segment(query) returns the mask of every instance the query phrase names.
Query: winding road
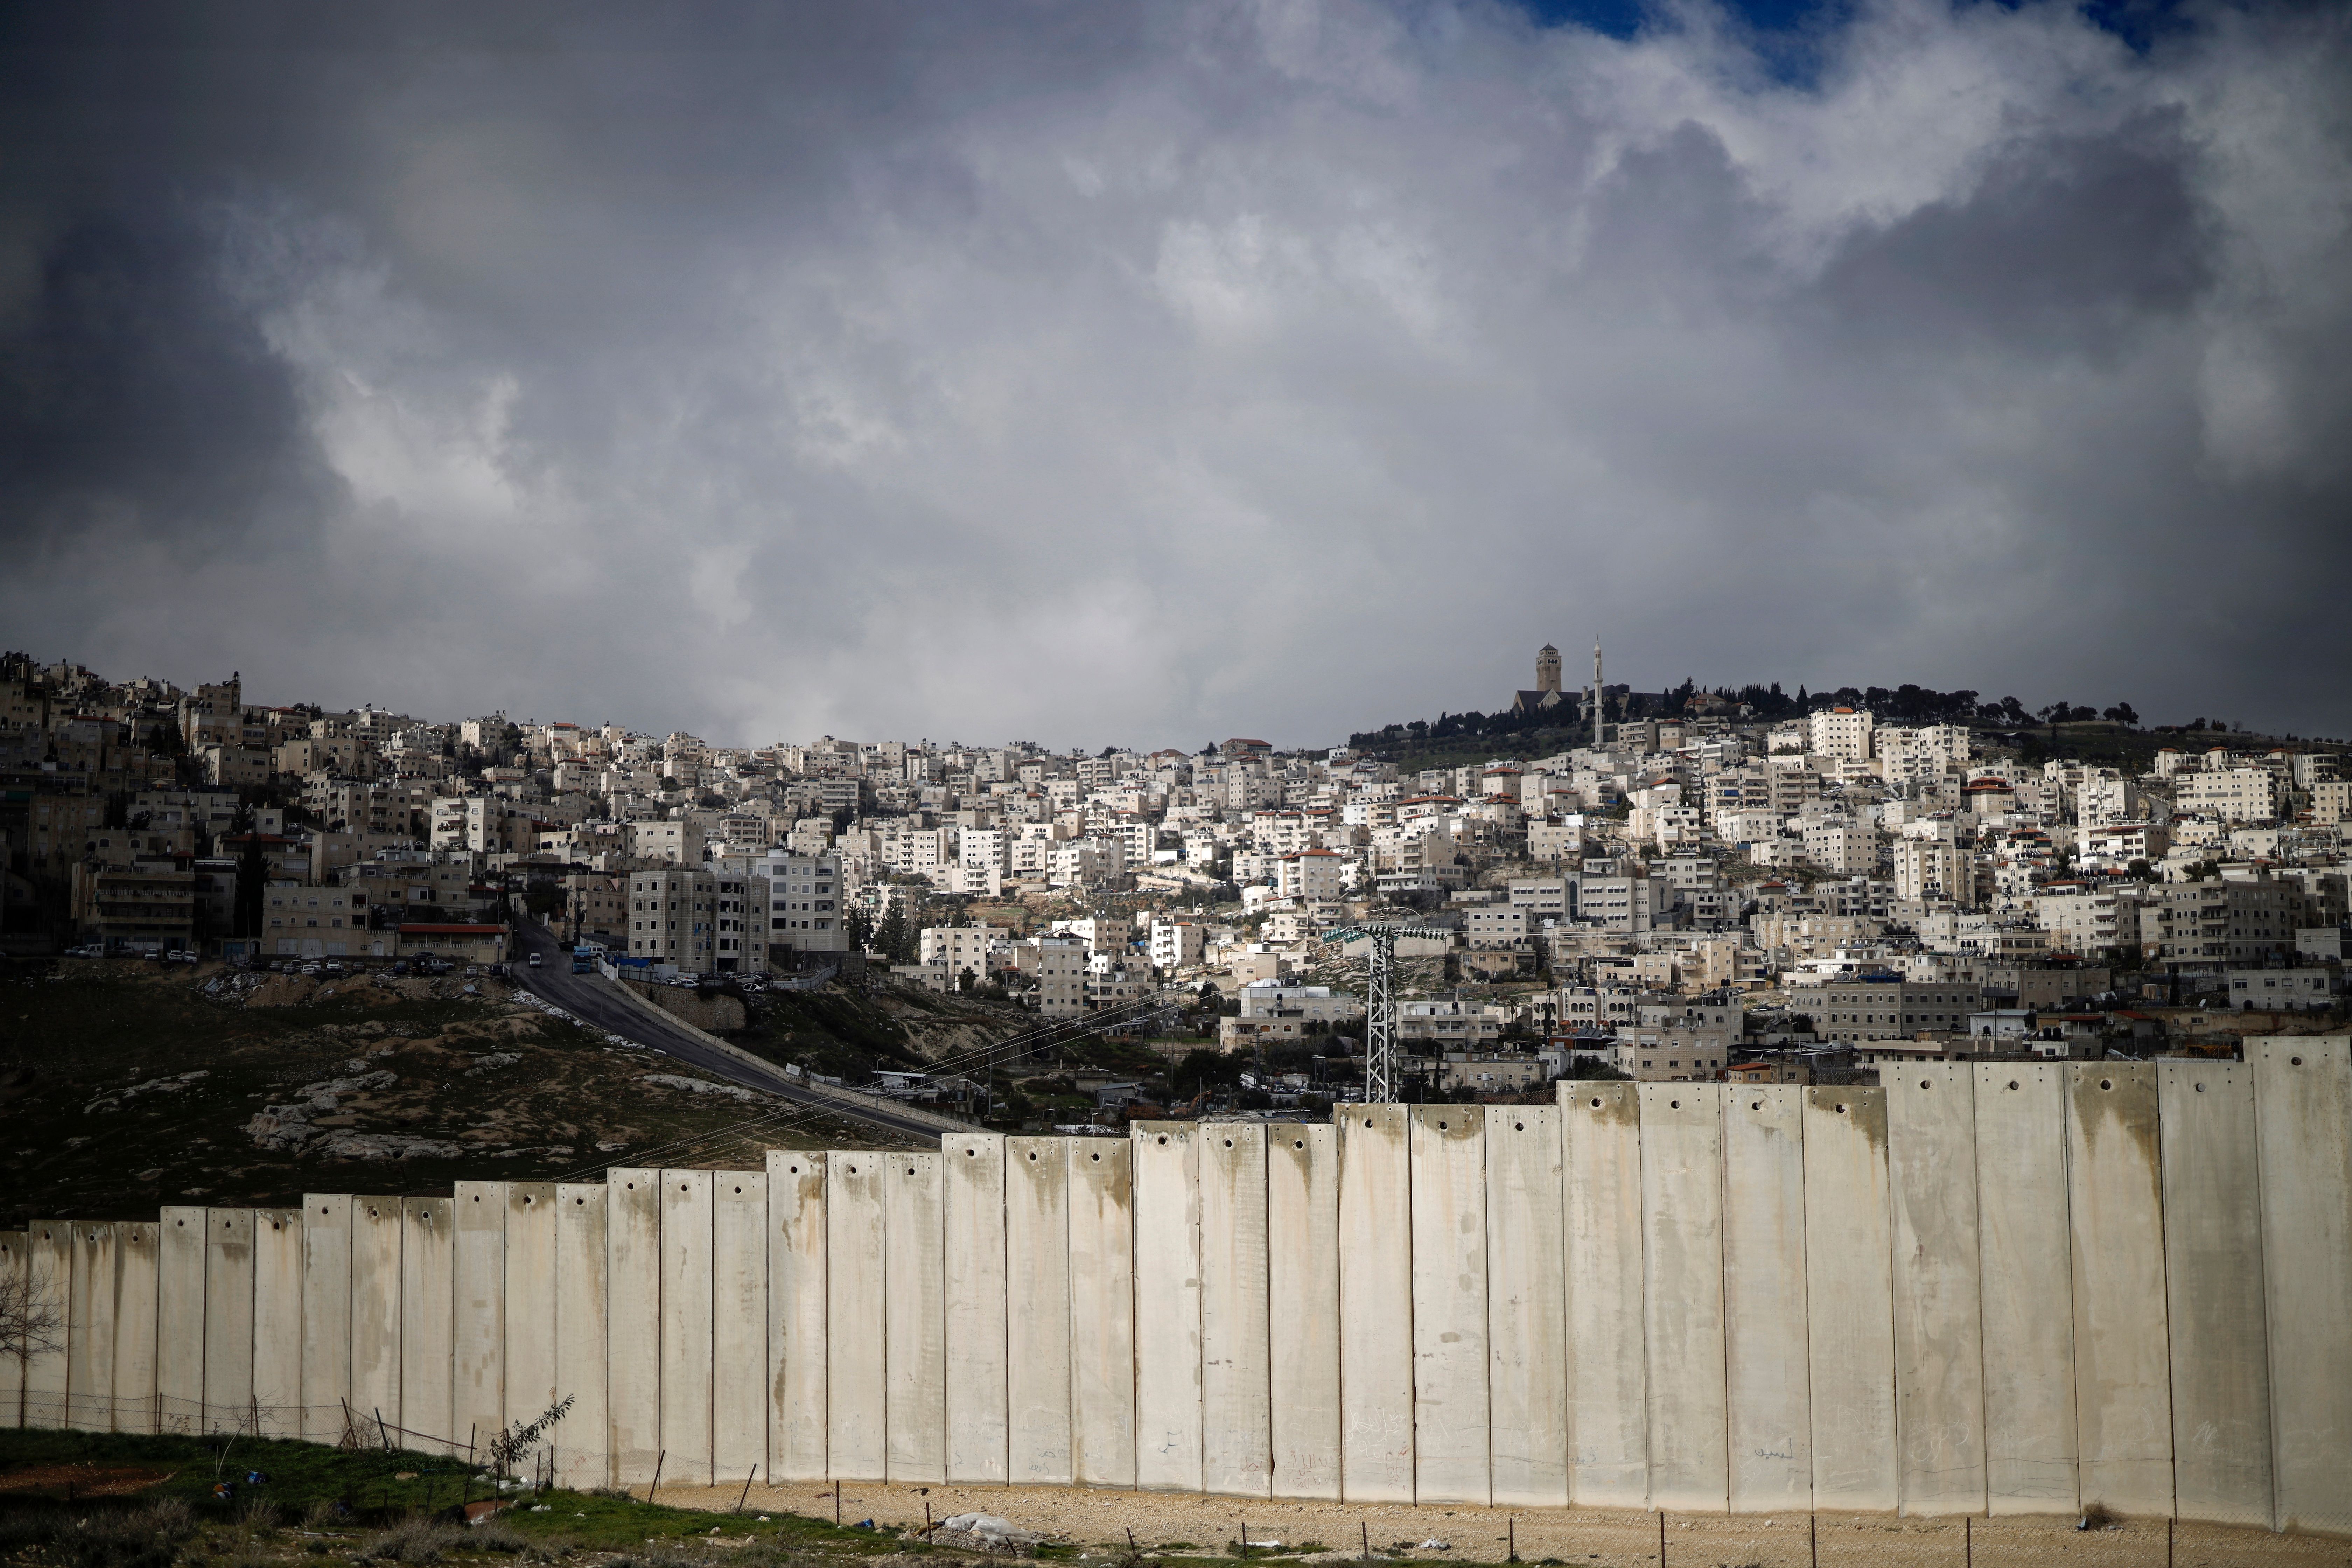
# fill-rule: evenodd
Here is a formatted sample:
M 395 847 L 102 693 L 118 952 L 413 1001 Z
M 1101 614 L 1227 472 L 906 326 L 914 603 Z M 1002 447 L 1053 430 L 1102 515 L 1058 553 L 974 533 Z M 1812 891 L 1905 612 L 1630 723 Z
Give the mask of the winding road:
M 781 1068 L 755 1064 L 715 1048 L 685 1026 L 664 1021 L 658 1014 L 618 994 L 618 984 L 597 974 L 573 974 L 570 952 L 545 928 L 526 921 L 514 928 L 514 981 L 593 1026 L 742 1086 L 932 1143 L 943 1131 L 942 1123 L 906 1114 L 886 1100 L 853 1094 L 837 1097 L 815 1089 L 785 1074 Z M 543 966 L 534 972 L 527 967 L 530 953 L 541 953 Z

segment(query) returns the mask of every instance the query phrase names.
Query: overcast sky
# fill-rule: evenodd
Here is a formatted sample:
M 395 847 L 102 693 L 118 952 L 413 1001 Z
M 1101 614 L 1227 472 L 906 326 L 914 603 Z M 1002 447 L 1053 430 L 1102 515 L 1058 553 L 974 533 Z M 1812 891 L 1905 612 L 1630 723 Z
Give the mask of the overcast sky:
M 1475 4 L 467 5 L 11 6 L 0 42 L 0 645 L 187 683 L 242 670 L 249 700 L 613 721 L 737 744 L 833 735 L 1193 746 L 1234 733 L 1319 744 L 1381 722 L 1503 705 L 1549 639 L 1578 680 L 1598 632 L 1613 681 L 1926 685 L 2351 734 L 2352 7 L 2195 7 L 2128 39 L 2060 6 L 1864 0 L 1771 32 L 1706 5 L 1559 13 Z

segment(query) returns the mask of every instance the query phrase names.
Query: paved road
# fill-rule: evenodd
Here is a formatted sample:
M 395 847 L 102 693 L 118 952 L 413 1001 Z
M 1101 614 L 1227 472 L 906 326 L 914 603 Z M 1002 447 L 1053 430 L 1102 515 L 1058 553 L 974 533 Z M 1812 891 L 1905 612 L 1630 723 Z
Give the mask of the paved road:
M 531 922 L 520 922 L 515 930 L 515 981 L 593 1025 L 730 1080 L 834 1114 L 862 1121 L 928 1143 L 936 1142 L 942 1130 L 937 1125 L 900 1114 L 884 1100 L 869 1106 L 818 1095 L 776 1068 L 756 1067 L 714 1049 L 683 1027 L 669 1026 L 614 994 L 616 984 L 599 974 L 572 974 L 569 952 L 551 933 Z M 542 954 L 542 967 L 534 972 L 525 966 L 532 951 Z

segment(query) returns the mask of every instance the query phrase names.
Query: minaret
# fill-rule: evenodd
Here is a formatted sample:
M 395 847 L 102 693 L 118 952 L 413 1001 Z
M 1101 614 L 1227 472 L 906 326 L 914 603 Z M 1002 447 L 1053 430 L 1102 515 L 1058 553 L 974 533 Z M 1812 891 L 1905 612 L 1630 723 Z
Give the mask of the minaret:
M 1591 731 L 1591 745 L 1597 749 L 1602 742 L 1602 706 L 1605 689 L 1603 681 L 1601 644 L 1597 635 L 1593 655 Z

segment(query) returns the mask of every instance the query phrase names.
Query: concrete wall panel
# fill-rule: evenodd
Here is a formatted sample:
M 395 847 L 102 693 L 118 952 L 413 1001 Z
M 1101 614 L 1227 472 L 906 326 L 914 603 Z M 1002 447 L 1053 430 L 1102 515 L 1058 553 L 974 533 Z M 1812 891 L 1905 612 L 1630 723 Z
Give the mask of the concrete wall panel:
M 1974 1067 L 1982 1327 L 1986 1344 L 2001 1348 L 1984 1361 L 1988 1512 L 1998 1515 L 2072 1511 L 2079 1505 L 2069 1223 L 2067 1214 L 2063 1068 L 2056 1064 L 1989 1063 Z
M 555 1189 L 554 1377 L 559 1397 L 574 1401 L 553 1432 L 554 1472 L 559 1484 L 580 1490 L 609 1485 L 612 1478 L 608 1384 L 609 1305 L 608 1189 L 604 1182 L 559 1183 Z
M 74 1226 L 68 1219 L 31 1221 L 27 1228 L 27 1265 L 32 1289 L 29 1304 L 35 1311 L 53 1312 L 61 1327 L 69 1323 L 73 1295 Z M 24 1425 L 30 1429 L 62 1429 L 71 1425 L 70 1345 L 62 1332 L 54 1348 L 29 1354 L 24 1362 Z
M 350 1352 L 351 1405 L 355 1417 L 369 1421 L 368 1437 L 382 1441 L 377 1425 L 396 1429 L 401 1424 L 402 1268 L 404 1232 L 401 1199 L 394 1196 L 354 1196 L 351 1201 L 350 1309 L 352 1335 Z M 170 1333 L 167 1296 L 163 1332 Z M 167 1221 L 164 1244 L 168 1253 L 173 1237 Z
M 1072 1480 L 1072 1305 L 1070 1289 L 1069 1173 L 1065 1148 L 1057 1139 L 1013 1137 L 1005 1144 L 1005 1224 L 1007 1314 L 1006 1365 L 1009 1477 L 1016 1484 L 1065 1484 Z
M 1493 1106 L 1485 1109 L 1485 1140 L 1491 1493 L 1497 1507 L 1565 1507 L 1568 1501 L 1567 1301 L 1564 1253 L 1562 1113 L 1557 1107 Z
M 768 1312 L 768 1447 L 770 1472 L 780 1481 L 816 1479 L 828 1475 L 826 1363 L 827 1280 L 826 1161 L 823 1152 L 772 1150 L 767 1156 L 769 1184 Z
M 507 1288 L 506 1247 L 507 1190 L 501 1182 L 460 1181 L 455 1184 L 453 1200 L 452 1439 L 477 1457 L 504 1427 Z
M 453 1433 L 453 1377 L 455 1297 L 454 1202 L 449 1198 L 403 1198 L 400 1369 L 402 1446 L 429 1452 L 464 1452 L 465 1433 Z
M 22 1367 L 13 1357 L 0 1356 L 0 1430 L 22 1427 L 24 1410 Z M 22 1278 L 26 1268 L 29 1247 L 27 1232 L 21 1230 L 0 1230 L 0 1279 L 14 1281 Z
M 1410 1133 L 1407 1108 L 1391 1104 L 1350 1104 L 1335 1107 L 1334 1118 L 1340 1129 L 1339 1255 L 1340 1271 L 1342 1474 L 1344 1495 L 1350 1501 L 1412 1502 L 1414 1497 L 1412 1254 Z
M 62 1322 L 69 1314 L 72 1286 L 72 1225 L 68 1220 L 35 1220 L 27 1226 L 27 1268 L 31 1289 L 29 1303 L 34 1310 L 53 1312 Z M 58 1347 L 26 1356 L 24 1364 L 24 1424 L 27 1428 L 58 1429 L 68 1425 L 68 1349 L 60 1335 Z
M 1202 1484 L 1200 1139 L 1208 1130 L 1192 1122 L 1148 1121 L 1129 1125 L 1134 1189 L 1134 1288 L 1136 1343 L 1142 1348 L 1135 1373 L 1137 1486 L 1152 1489 L 1201 1491 Z
M 650 1486 L 661 1459 L 661 1173 L 656 1169 L 614 1167 L 605 1173 L 607 1448 L 614 1484 L 625 1488 Z
M 236 1208 L 209 1208 L 205 1212 L 204 1430 L 210 1432 L 253 1432 L 255 1426 L 253 1369 L 254 1210 Z M 37 1241 L 42 1227 L 35 1226 Z
M 1490 1500 L 1485 1115 L 1477 1108 L 1441 1104 L 1409 1109 L 1412 1361 L 1416 1500 L 1485 1505 Z
M 1987 1503 L 1984 1428 L 1983 1362 L 1973 1068 L 1968 1064 L 1925 1063 L 1882 1070 L 1887 1105 L 1900 1496 L 1907 1514 L 1982 1513 Z
M 113 1315 L 115 1304 L 116 1238 L 113 1226 L 86 1220 L 70 1222 L 68 1232 L 71 1256 L 66 1332 L 67 1386 L 66 1426 L 78 1430 L 106 1432 L 113 1429 Z
M 2171 1432 L 2157 1070 L 2154 1065 L 2108 1062 L 2070 1065 L 2067 1075 L 2069 1204 L 2072 1230 L 2076 1394 L 2083 1500 L 2126 1514 L 2163 1514 L 2173 1507 Z
M 947 1478 L 951 1481 L 1003 1483 L 1009 1479 L 1007 1404 L 1007 1245 L 1005 1226 L 1005 1140 L 1002 1135 L 974 1132 L 942 1137 L 943 1172 L 947 1451 Z
M 873 1152 L 827 1152 L 827 1320 L 828 1446 L 830 1471 L 835 1478 L 883 1480 L 887 1468 L 886 1200 L 881 1153 Z
M 1123 1140 L 1085 1138 L 1066 1141 L 1070 1247 L 1072 1466 L 1076 1480 L 1084 1486 L 1133 1487 L 1136 1478 L 1133 1178 L 1130 1143 Z
M 113 1365 L 116 1431 L 151 1433 L 155 1429 L 159 1226 L 152 1222 L 118 1224 Z
M 305 1321 L 303 1213 L 299 1207 L 254 1211 L 253 1394 L 263 1436 L 284 1438 L 301 1437 L 305 1425 L 303 1382 L 303 1325 Z
M 660 1173 L 660 1249 L 659 1450 L 662 1477 L 690 1487 L 713 1485 L 712 1172 L 667 1168 Z
M 1803 1089 L 1794 1086 L 1730 1085 L 1726 1087 L 1722 1137 L 1723 1274 L 1729 1508 L 1735 1512 L 1783 1512 L 1807 1510 L 1812 1490 L 1805 1274 Z
M 1273 1124 L 1267 1131 L 1267 1258 L 1272 1493 L 1287 1498 L 1337 1500 L 1341 1494 L 1338 1129 L 1330 1124 Z
M 1247 1497 L 1270 1496 L 1273 1476 L 1269 1346 L 1267 1128 L 1265 1124 L 1226 1123 L 1202 1126 L 1199 1160 L 1202 1487 L 1205 1491 Z M 1299 1310 L 1296 1300 L 1286 1300 L 1286 1310 Z
M 947 1472 L 943 1154 L 923 1152 L 891 1152 L 885 1165 L 886 1244 L 885 1361 L 887 1390 L 886 1470 L 890 1482 L 918 1485 L 944 1482 Z
M 1886 1113 L 1884 1089 L 1840 1086 L 1807 1089 L 1804 1114 L 1808 1334 L 1810 1340 L 1814 1506 L 1823 1510 L 1893 1510 L 1897 1505 Z
M 2260 1152 L 2265 1306 L 2272 1369 L 2276 1523 L 2281 1528 L 2352 1532 L 2352 1053 L 2345 1037 L 2249 1039 L 2245 1053 L 2254 1079 Z
M 732 1484 L 751 1475 L 755 1466 L 766 1476 L 768 1429 L 768 1175 L 762 1171 L 719 1171 L 712 1173 L 712 1463 L 718 1484 Z
M 339 1443 L 349 1426 L 352 1338 L 352 1197 L 339 1194 L 304 1194 L 302 1212 L 303 1323 L 300 1342 L 303 1415 L 302 1437 L 314 1442 Z
M 505 1184 L 503 1397 L 502 1424 L 534 1423 L 558 1398 L 557 1348 L 561 1333 L 558 1300 L 559 1194 L 554 1183 L 510 1183 Z M 552 1432 L 542 1442 L 542 1451 L 557 1440 Z M 530 1459 L 524 1460 L 523 1474 L 532 1474 Z
M 2268 1527 L 2273 1506 L 2269 1364 L 2263 1285 L 2260 1186 L 2252 1069 L 2238 1063 L 2169 1059 L 2158 1064 L 2176 1500 L 2179 1517 Z
M 1725 1332 L 1723 1314 L 1722 1138 L 1723 1090 L 1713 1084 L 1655 1083 L 1640 1085 L 1652 1496 L 1658 1508 L 1719 1511 L 1727 1508 L 1728 1479 Z
M 1635 1085 L 1564 1082 L 1557 1089 L 1562 1113 L 1566 1173 L 1563 1193 L 1569 1315 L 1571 1501 L 1581 1506 L 1643 1508 L 1649 1504 L 1647 1361 L 1644 1339 L 1643 1215 L 1640 1105 Z

